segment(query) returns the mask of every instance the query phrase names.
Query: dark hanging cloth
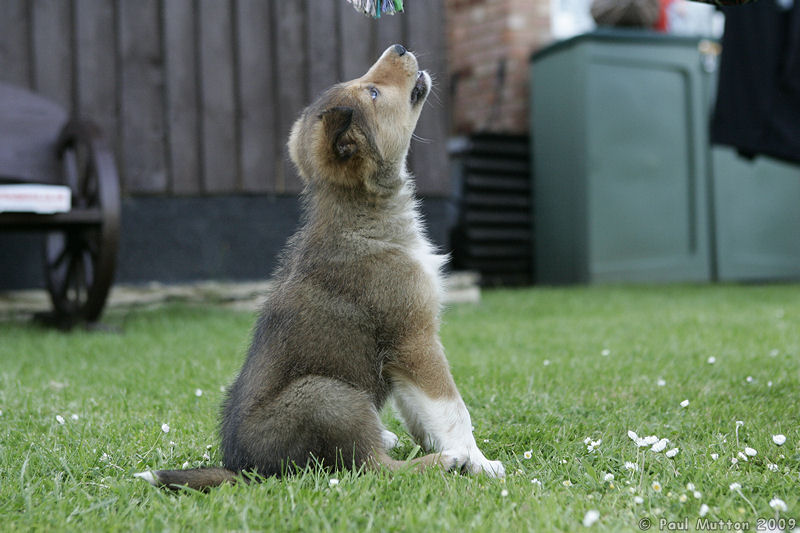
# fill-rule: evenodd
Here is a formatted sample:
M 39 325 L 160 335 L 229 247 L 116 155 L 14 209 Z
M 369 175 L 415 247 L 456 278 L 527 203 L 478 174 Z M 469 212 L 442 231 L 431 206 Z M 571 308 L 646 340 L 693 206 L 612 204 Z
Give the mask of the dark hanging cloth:
M 800 164 L 800 0 L 795 0 L 790 9 L 781 8 L 774 0 L 766 0 L 746 6 L 723 8 L 725 21 L 716 105 L 711 127 L 711 139 L 713 143 L 734 146 L 746 157 L 761 154 Z

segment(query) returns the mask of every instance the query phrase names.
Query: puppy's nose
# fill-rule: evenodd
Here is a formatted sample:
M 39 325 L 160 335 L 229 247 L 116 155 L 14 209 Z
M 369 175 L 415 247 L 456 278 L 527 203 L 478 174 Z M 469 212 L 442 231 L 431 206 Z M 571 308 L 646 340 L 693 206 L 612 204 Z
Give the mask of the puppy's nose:
M 394 50 L 399 56 L 403 56 L 406 52 L 406 50 L 403 46 L 399 44 L 395 44 L 394 46 Z

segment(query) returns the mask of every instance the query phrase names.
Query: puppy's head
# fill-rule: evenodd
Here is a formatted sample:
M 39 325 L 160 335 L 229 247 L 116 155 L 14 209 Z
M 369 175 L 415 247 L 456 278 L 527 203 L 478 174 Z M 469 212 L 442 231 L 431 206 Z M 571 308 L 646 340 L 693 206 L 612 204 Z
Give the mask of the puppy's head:
M 406 156 L 412 134 L 431 86 L 430 76 L 425 71 L 419 71 L 416 57 L 400 45 L 392 45 L 362 77 L 332 87 L 304 111 L 292 127 L 288 143 L 290 156 L 304 180 L 311 183 L 324 182 L 351 189 L 361 188 L 376 193 L 386 193 L 396 189 L 399 184 L 401 167 Z

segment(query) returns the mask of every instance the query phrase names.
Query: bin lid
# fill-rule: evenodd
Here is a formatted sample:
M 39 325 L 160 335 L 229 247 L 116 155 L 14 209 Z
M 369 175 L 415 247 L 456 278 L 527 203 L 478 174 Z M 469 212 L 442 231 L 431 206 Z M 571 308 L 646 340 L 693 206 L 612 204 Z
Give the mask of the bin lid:
M 642 29 L 601 27 L 595 30 L 553 43 L 531 54 L 529 61 L 533 62 L 553 53 L 570 48 L 584 41 L 601 41 L 605 42 L 655 44 L 674 45 L 679 44 L 694 46 L 701 41 L 714 39 L 709 37 L 697 35 L 688 36 L 671 34 Z

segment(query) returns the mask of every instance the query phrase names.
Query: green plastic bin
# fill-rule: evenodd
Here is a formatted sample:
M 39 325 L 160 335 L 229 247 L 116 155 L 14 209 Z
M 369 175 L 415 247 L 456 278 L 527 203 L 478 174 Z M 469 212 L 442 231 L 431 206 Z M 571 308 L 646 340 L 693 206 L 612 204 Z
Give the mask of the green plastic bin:
M 583 282 L 700 282 L 713 280 L 795 278 L 800 275 L 800 170 L 764 160 L 753 165 L 722 149 L 709 148 L 708 127 L 715 76 L 715 57 L 700 52 L 715 49 L 705 40 L 638 31 L 601 30 L 559 42 L 531 56 L 531 130 L 535 232 L 535 280 L 547 284 Z

